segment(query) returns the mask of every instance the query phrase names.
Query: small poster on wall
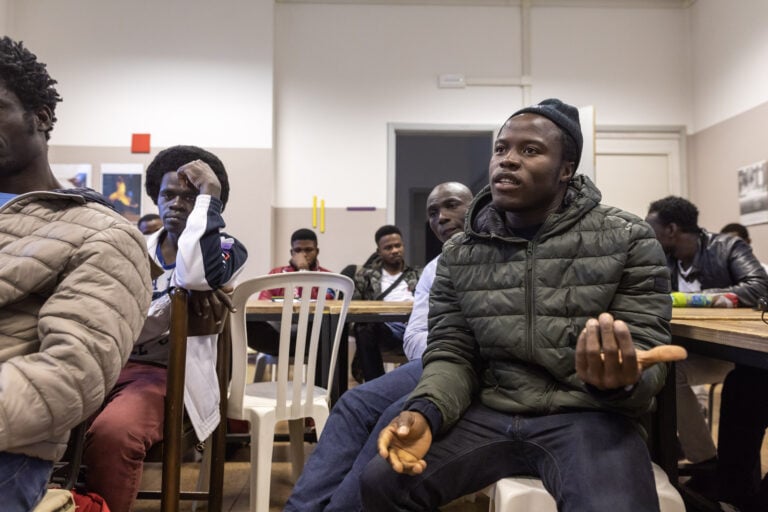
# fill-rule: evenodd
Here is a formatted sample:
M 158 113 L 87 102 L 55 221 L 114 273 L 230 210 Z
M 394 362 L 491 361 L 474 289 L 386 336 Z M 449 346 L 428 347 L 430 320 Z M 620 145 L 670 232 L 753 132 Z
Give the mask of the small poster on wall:
M 141 208 L 143 164 L 101 164 L 102 194 L 110 201 L 117 211 L 132 222 L 137 222 L 140 217 Z
M 768 161 L 763 161 L 745 166 L 738 169 L 738 182 L 740 217 L 740 223 L 746 225 L 750 225 L 768 222 Z
M 60 184 L 62 188 L 80 188 L 87 187 L 92 188 L 92 166 L 89 164 L 59 164 L 51 163 L 51 169 L 54 175 Z

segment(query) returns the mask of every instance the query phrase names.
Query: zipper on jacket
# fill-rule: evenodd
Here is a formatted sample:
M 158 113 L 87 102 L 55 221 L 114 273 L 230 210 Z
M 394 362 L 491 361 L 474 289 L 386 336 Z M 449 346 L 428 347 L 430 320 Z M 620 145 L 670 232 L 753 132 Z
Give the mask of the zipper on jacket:
M 531 360 L 533 349 L 534 327 L 534 305 L 533 274 L 534 256 L 535 242 L 531 241 L 527 243 L 526 258 L 526 274 L 525 278 L 526 294 L 526 305 L 527 331 L 525 347 L 526 355 L 526 360 Z

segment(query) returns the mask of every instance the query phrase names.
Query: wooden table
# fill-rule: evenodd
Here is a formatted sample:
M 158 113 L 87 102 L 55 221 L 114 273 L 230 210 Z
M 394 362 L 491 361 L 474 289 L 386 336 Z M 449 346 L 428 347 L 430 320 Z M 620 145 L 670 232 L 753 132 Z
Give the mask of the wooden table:
M 761 312 L 745 308 L 726 309 L 714 308 L 673 308 L 671 324 L 672 343 L 683 346 L 691 353 L 751 366 L 768 369 L 768 326 L 761 319 Z M 658 412 L 652 426 L 657 432 L 652 438 L 651 451 L 655 453 L 657 463 L 666 470 L 673 484 L 677 481 L 676 406 L 676 389 L 674 365 L 671 365 L 670 373 L 664 388 L 657 397 Z
M 761 319 L 762 312 L 744 308 L 730 309 L 704 308 L 674 308 L 671 326 L 674 343 L 684 346 L 689 352 L 759 368 L 768 369 L 768 326 Z

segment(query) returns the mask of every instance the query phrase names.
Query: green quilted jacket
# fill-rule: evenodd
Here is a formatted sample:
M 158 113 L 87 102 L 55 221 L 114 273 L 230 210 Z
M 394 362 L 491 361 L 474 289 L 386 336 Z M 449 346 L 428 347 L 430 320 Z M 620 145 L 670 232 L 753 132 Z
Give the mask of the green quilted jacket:
M 664 256 L 651 228 L 638 217 L 613 207 L 600 205 L 601 192 L 585 176 L 577 176 L 570 186 L 560 212 L 550 215 L 532 241 L 509 235 L 502 216 L 492 205 L 489 187 L 477 195 L 469 210 L 464 234 L 455 236 L 444 245 L 430 297 L 429 334 L 422 379 L 408 401 L 426 398 L 437 406 L 443 417 L 442 432 L 452 427 L 477 395 L 484 405 L 506 413 L 539 415 L 578 410 L 611 410 L 635 417 L 651 409 L 666 377 L 667 367 L 659 364 L 643 372 L 642 378 L 630 393 L 591 393 L 575 373 L 575 344 L 588 318 L 607 312 L 628 324 L 636 347 L 645 349 L 670 342 L 670 280 Z

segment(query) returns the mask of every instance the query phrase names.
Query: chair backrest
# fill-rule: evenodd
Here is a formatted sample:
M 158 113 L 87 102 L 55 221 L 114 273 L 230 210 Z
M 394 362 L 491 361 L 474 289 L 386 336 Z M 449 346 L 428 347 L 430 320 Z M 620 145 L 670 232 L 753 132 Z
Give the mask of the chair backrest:
M 326 333 L 333 332 L 332 347 L 327 375 L 333 379 L 343 327 L 354 288 L 354 282 L 346 276 L 327 272 L 290 272 L 259 277 L 240 283 L 235 290 L 232 302 L 237 311 L 230 316 L 231 327 L 233 363 L 229 402 L 229 417 L 247 419 L 242 415 L 246 384 L 247 356 L 247 302 L 253 296 L 266 289 L 283 288 L 290 297 L 289 290 L 301 291 L 301 297 L 293 300 L 283 300 L 281 311 L 279 351 L 277 369 L 277 409 L 276 414 L 278 418 L 311 416 L 310 412 L 314 392 L 317 359 L 324 319 L 335 322 L 335 326 L 325 325 Z M 339 301 L 332 302 L 339 307 L 339 314 L 327 315 L 329 304 L 324 291 L 329 289 L 334 292 L 333 297 L 342 297 Z M 295 349 L 291 351 L 291 325 L 296 323 Z M 292 381 L 287 377 L 292 358 L 294 366 Z M 316 301 L 311 298 L 313 287 L 318 289 Z M 332 386 L 328 385 L 326 390 L 329 401 Z
M 208 500 L 208 511 L 215 512 L 222 509 L 225 448 L 227 399 L 228 365 L 230 350 L 228 329 L 221 329 L 228 324 L 225 310 L 220 311 L 217 318 L 225 318 L 219 326 L 213 323 L 214 314 L 203 318 L 189 312 L 189 298 L 191 294 L 206 294 L 215 293 L 210 291 L 192 292 L 176 286 L 170 293 L 171 298 L 169 343 L 170 347 L 164 408 L 164 438 L 150 449 L 145 460 L 162 460 L 162 477 L 161 490 L 139 490 L 138 499 L 161 499 L 161 512 L 175 512 L 179 510 L 179 500 Z M 197 443 L 197 436 L 192 428 L 185 429 L 183 423 L 184 399 L 187 341 L 188 336 L 205 335 L 218 334 L 216 370 L 221 398 L 220 409 L 222 420 L 211 435 L 211 468 L 209 475 L 208 491 L 187 491 L 181 492 L 181 462 L 186 442 Z

